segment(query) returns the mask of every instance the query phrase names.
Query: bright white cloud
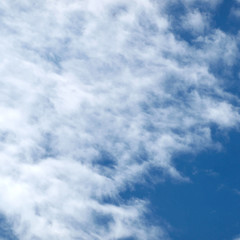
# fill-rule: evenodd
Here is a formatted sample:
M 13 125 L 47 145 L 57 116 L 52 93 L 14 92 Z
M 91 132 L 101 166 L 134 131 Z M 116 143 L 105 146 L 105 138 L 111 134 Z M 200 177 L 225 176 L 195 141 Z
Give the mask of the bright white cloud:
M 118 204 L 113 204 L 120 192 L 128 186 L 137 182 L 153 167 L 161 168 L 165 174 L 179 180 L 187 180 L 174 166 L 173 157 L 176 153 L 188 151 L 197 151 L 213 145 L 210 126 L 214 124 L 223 129 L 239 125 L 239 111 L 232 103 L 232 97 L 221 88 L 222 83 L 209 71 L 210 65 L 218 62 L 218 57 L 222 58 L 224 66 L 232 66 L 236 57 L 236 38 L 228 36 L 220 31 L 212 31 L 211 35 L 197 39 L 199 47 L 189 45 L 175 36 L 165 10 L 166 0 L 159 4 L 147 0 L 141 1 L 98 1 L 94 0 L 86 1 L 29 1 L 24 1 L 3 1 L 0 6 L 1 14 L 0 52 L 2 61 L 0 65 L 1 79 L 0 99 L 1 103 L 0 136 L 1 136 L 0 169 L 0 210 L 13 224 L 14 231 L 21 240 L 39 239 L 43 240 L 52 239 L 118 239 L 131 236 L 137 239 L 168 239 L 163 228 L 147 225 L 143 217 L 147 209 L 147 202 L 134 199 Z M 227 52 L 223 46 L 228 46 Z M 112 201 L 106 203 L 106 198 Z
M 205 14 L 204 14 L 197 10 L 192 11 L 194 12 L 190 12 L 182 18 L 182 27 L 191 32 L 193 35 L 204 34 L 204 33 L 209 27 L 209 17 Z

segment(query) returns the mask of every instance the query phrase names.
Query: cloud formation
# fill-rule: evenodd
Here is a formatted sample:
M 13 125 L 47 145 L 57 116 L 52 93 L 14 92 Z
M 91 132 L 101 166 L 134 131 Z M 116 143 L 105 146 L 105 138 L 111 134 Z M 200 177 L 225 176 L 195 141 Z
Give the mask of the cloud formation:
M 10 221 L 19 240 L 46 239 L 123 239 L 129 237 L 140 239 L 168 239 L 167 234 L 161 226 L 149 226 L 144 218 L 148 202 L 133 198 L 126 202 L 120 199 L 119 194 L 128 186 L 140 181 L 152 168 L 159 169 L 166 176 L 182 181 L 187 180 L 174 166 L 174 154 L 186 152 L 196 152 L 216 145 L 211 136 L 211 126 L 229 129 L 239 125 L 238 99 L 224 91 L 224 79 L 220 79 L 214 75 L 213 66 L 217 65 L 227 69 L 234 65 L 238 52 L 237 39 L 213 28 L 207 35 L 202 35 L 207 19 L 196 10 L 186 13 L 192 16 L 188 31 L 201 20 L 203 26 L 195 31 L 193 44 L 184 40 L 174 24 L 174 17 L 169 9 L 178 2 L 142 0 L 138 1 L 84 0 L 35 1 L 24 0 L 20 1 L 3 1 L 0 6 L 1 15 L 0 22 L 1 30 L 0 45 L 1 53 L 0 126 L 1 146 L 0 159 L 0 210 Z M 191 4 L 183 0 L 187 8 L 192 8 Z

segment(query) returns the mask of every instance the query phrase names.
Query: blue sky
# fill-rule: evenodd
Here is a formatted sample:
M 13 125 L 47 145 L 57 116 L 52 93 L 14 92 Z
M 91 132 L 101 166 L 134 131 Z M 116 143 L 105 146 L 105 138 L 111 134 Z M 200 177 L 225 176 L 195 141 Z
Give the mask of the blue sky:
M 163 222 L 165 219 L 165 225 L 168 226 L 171 238 L 179 240 L 186 239 L 207 239 L 211 240 L 218 239 L 233 239 L 233 236 L 238 236 L 240 223 L 239 218 L 239 211 L 240 207 L 239 198 L 239 163 L 238 165 L 239 147 L 238 145 L 240 134 L 231 132 L 227 139 L 222 139 L 225 148 L 223 152 L 210 151 L 206 151 L 196 156 L 190 155 L 180 156 L 175 160 L 179 161 L 178 168 L 192 179 L 190 184 L 184 184 L 173 182 L 169 180 L 161 184 L 158 184 L 153 187 L 149 187 L 138 185 L 134 192 L 138 197 L 151 199 L 151 221 Z M 166 224 L 171 222 L 171 228 Z M 130 191 L 125 194 L 129 195 Z
M 239 48 L 240 0 L 234 0 L 164 0 L 160 1 L 148 0 L 77 0 L 41 1 L 18 0 L 0 2 L 0 71 L 1 75 L 0 84 L 0 240 L 102 240 L 240 240 L 240 202 L 239 127 L 240 123 Z

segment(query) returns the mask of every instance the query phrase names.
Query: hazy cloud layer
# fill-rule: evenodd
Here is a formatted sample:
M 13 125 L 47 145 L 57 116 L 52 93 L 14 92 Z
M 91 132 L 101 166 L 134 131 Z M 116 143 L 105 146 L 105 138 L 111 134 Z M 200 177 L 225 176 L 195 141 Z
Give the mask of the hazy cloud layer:
M 43 240 L 56 239 L 119 239 L 129 237 L 140 239 L 167 239 L 167 235 L 161 226 L 149 226 L 144 217 L 148 203 L 134 198 L 124 203 L 118 196 L 126 187 L 140 181 L 152 167 L 161 170 L 162 174 L 183 181 L 188 180 L 175 168 L 173 159 L 175 154 L 183 152 L 197 152 L 208 147 L 217 147 L 211 136 L 211 126 L 229 129 L 239 125 L 238 99 L 224 91 L 224 79 L 217 78 L 211 70 L 214 65 L 229 70 L 236 60 L 238 52 L 237 39 L 218 30 L 211 28 L 208 13 L 200 13 L 194 6 L 207 1 L 182 1 L 186 15 L 181 17 L 180 24 L 176 26 L 171 10 L 176 1 L 151 1 L 147 0 L 129 1 L 122 0 L 114 1 L 81 0 L 38 1 L 1 1 L 0 34 L 1 80 L 0 97 L 1 104 L 0 133 L 0 212 L 6 216 L 13 225 L 13 229 L 20 240 L 39 239 Z M 181 38 L 181 29 L 193 33 L 194 40 L 191 44 Z M 215 7 L 219 1 L 211 1 L 211 8 Z

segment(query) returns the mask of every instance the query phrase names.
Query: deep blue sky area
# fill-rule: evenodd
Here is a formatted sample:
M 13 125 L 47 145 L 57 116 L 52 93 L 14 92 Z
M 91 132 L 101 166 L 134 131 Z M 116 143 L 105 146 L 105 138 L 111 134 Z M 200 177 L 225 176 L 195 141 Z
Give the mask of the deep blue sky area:
M 8 221 L 4 216 L 0 215 L 0 239 L 3 240 L 18 240 L 14 233 L 13 232 L 10 225 Z
M 228 133 L 220 134 L 216 134 L 217 130 L 213 128 L 212 132 L 214 140 L 222 143 L 222 150 L 220 151 L 209 149 L 204 151 L 197 155 L 180 155 L 175 161 L 178 169 L 186 176 L 190 178 L 190 183 L 178 183 L 171 181 L 165 181 L 156 185 L 150 182 L 145 185 L 140 185 L 131 192 L 129 191 L 123 194 L 124 197 L 136 196 L 146 199 L 150 199 L 151 213 L 148 217 L 149 222 L 157 222 L 163 224 L 164 222 L 170 233 L 170 237 L 175 240 L 232 240 L 239 234 L 240 230 L 240 163 L 239 159 L 240 153 L 240 133 L 235 130 Z M 229 0 L 222 2 L 213 14 L 213 26 L 229 34 L 235 34 L 239 31 L 240 21 L 231 15 L 231 9 L 237 2 Z M 239 66 L 234 65 L 226 75 L 221 66 L 213 66 L 212 72 L 217 76 L 225 79 L 225 88 L 230 92 L 236 95 L 240 96 L 239 79 Z M 182 32 L 181 37 L 191 43 L 191 36 Z
M 211 149 L 206 150 L 197 155 L 179 155 L 175 161 L 178 169 L 186 176 L 190 178 L 190 183 L 177 183 L 170 180 L 162 182 L 156 185 L 151 183 L 151 181 L 144 185 L 139 185 L 132 191 L 127 191 L 122 196 L 128 198 L 132 196 L 137 196 L 144 199 L 150 199 L 151 213 L 148 220 L 150 222 L 154 221 L 163 224 L 164 222 L 170 233 L 170 237 L 175 240 L 233 240 L 240 232 L 240 150 L 240 132 L 233 130 L 227 133 L 217 134 L 218 130 L 213 128 L 212 132 L 214 140 L 222 144 L 222 149 L 219 151 Z M 239 31 L 240 21 L 231 15 L 231 8 L 236 5 L 236 1 L 228 0 L 222 2 L 213 14 L 213 26 L 229 34 L 235 34 Z M 239 66 L 233 66 L 228 74 L 223 73 L 221 67 L 217 66 L 213 67 L 212 72 L 217 76 L 225 78 L 226 82 L 226 89 L 239 97 Z M 191 40 L 189 35 L 183 33 L 181 37 L 185 37 L 187 41 Z M 181 11 L 181 7 L 177 10 L 175 11 Z
M 222 2 L 217 9 L 218 10 L 213 13 L 213 22 L 216 28 L 218 28 L 225 32 L 233 34 L 236 34 L 239 30 L 239 19 L 236 18 L 231 15 L 231 9 L 236 6 L 236 1 L 232 0 L 224 0 L 226 1 L 222 1 Z
M 240 224 L 240 164 L 239 160 L 240 152 L 240 133 L 232 130 L 229 134 L 215 136 L 215 140 L 221 142 L 223 146 L 222 151 L 207 150 L 196 156 L 181 156 L 174 162 L 178 163 L 178 169 L 191 179 L 191 183 L 175 184 L 171 182 L 160 184 L 150 191 L 151 205 L 154 206 L 152 210 L 156 218 L 160 216 L 171 223 L 172 227 L 170 236 L 176 240 L 225 240 L 232 239 L 239 234 Z M 221 3 L 216 12 L 213 13 L 213 23 L 216 27 L 227 33 L 236 34 L 239 30 L 240 20 L 230 15 L 231 10 L 237 1 L 227 0 Z M 230 75 L 224 77 L 229 77 L 227 86 L 229 91 L 240 96 L 239 91 L 239 80 L 238 76 L 239 70 L 239 66 L 234 66 Z M 215 74 L 221 75 L 220 69 L 215 68 Z
M 158 185 L 151 196 L 154 207 L 159 201 L 159 206 L 154 209 L 155 213 L 162 216 L 171 223 L 173 227 L 172 232 L 173 239 L 180 240 L 189 240 L 193 239 L 198 240 L 223 240 L 232 239 L 239 233 L 240 223 L 240 196 L 239 192 L 240 184 L 240 167 L 239 160 L 240 150 L 239 146 L 240 138 L 240 133 L 231 133 L 228 140 L 224 140 L 224 148 L 222 152 L 206 151 L 195 157 L 194 156 L 178 161 L 180 170 L 188 176 L 190 175 L 191 183 L 181 184 L 172 184 L 171 182 Z M 193 161 L 190 165 L 187 161 Z
M 151 213 L 146 221 L 164 224 L 169 230 L 171 238 L 175 240 L 232 240 L 235 236 L 239 234 L 240 224 L 240 166 L 239 161 L 240 149 L 239 145 L 240 141 L 240 133 L 232 132 L 227 136 L 222 136 L 221 140 L 223 147 L 222 151 L 207 150 L 196 156 L 188 155 L 179 156 L 175 161 L 179 169 L 185 176 L 189 176 L 191 182 L 185 183 L 178 183 L 170 180 L 162 182 L 156 185 L 150 181 L 146 184 L 137 186 L 133 191 L 128 191 L 123 194 L 123 197 L 131 198 L 131 196 L 135 196 L 146 199 L 150 199 Z

